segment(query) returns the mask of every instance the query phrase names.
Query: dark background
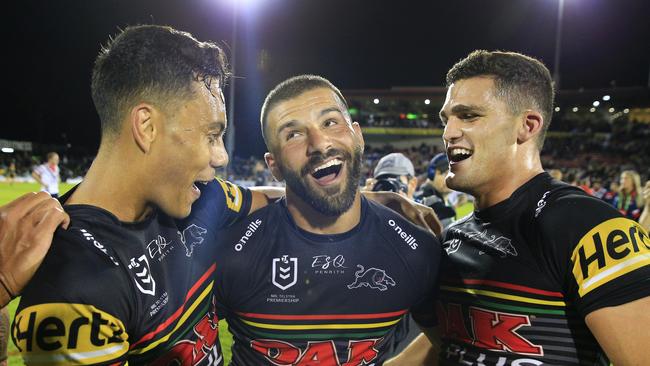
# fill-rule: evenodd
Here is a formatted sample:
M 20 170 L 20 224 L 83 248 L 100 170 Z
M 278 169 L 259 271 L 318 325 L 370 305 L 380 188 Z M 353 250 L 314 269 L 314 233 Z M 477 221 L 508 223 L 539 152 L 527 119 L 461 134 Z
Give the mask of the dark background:
M 456 0 L 452 1 L 310 0 L 239 1 L 236 71 L 236 105 L 234 122 L 237 127 L 236 154 L 240 156 L 259 155 L 264 151 L 258 128 L 259 109 L 266 93 L 275 84 L 290 76 L 303 73 L 321 74 L 342 89 L 388 88 L 392 86 L 442 86 L 446 71 L 453 63 L 476 48 L 512 50 L 542 59 L 552 71 L 559 0 Z M 193 33 L 200 40 L 221 41 L 228 48 L 232 45 L 233 4 L 224 0 L 193 0 L 175 1 L 76 0 L 72 1 L 13 1 L 4 11 L 4 50 L 6 110 L 0 138 L 59 144 L 94 153 L 99 142 L 99 124 L 90 95 L 90 75 L 94 59 L 103 43 L 122 26 L 146 23 L 165 24 Z M 560 68 L 562 89 L 647 86 L 650 72 L 650 2 L 646 0 L 565 0 Z

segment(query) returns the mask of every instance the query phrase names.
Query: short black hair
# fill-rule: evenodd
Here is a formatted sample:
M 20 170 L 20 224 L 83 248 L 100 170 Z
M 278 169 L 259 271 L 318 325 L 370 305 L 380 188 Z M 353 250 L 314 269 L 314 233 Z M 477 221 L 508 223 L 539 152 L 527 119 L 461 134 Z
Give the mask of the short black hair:
M 268 112 L 279 103 L 293 98 L 313 89 L 324 88 L 332 90 L 337 96 L 345 107 L 345 115 L 349 118 L 348 110 L 348 106 L 346 101 L 339 89 L 328 80 L 320 76 L 307 74 L 292 77 L 282 82 L 272 89 L 266 97 L 261 110 L 260 124 L 262 135 L 267 146 L 270 149 L 268 138 L 265 130 L 267 123 Z
M 130 107 L 142 101 L 146 101 L 158 104 L 162 109 L 174 102 L 187 100 L 193 96 L 192 82 L 203 81 L 209 89 L 212 82 L 217 82 L 221 89 L 230 75 L 226 57 L 221 48 L 212 42 L 200 42 L 189 33 L 177 30 L 171 27 L 156 25 L 139 25 L 128 27 L 115 36 L 110 38 L 108 44 L 102 48 L 95 62 L 92 74 L 91 92 L 94 103 L 101 122 L 102 136 L 116 135 L 120 128 L 121 120 Z
M 553 106 L 554 94 L 552 79 L 549 71 L 543 63 L 536 59 L 519 53 L 511 52 L 476 50 L 455 64 L 448 72 L 446 76 L 447 87 L 459 80 L 485 76 L 494 78 L 495 86 L 495 95 L 507 104 L 510 110 L 514 114 L 520 113 L 527 108 L 534 108 L 540 112 L 544 120 L 541 132 L 537 141 L 540 150 L 543 145 L 546 133 L 551 122 Z

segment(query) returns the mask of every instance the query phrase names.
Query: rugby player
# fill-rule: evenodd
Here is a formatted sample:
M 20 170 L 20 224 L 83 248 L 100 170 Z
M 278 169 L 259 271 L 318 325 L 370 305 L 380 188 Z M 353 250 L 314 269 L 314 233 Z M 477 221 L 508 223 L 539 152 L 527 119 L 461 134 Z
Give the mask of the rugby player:
M 214 178 L 215 168 L 225 165 L 229 160 L 222 141 L 226 120 L 222 88 L 228 74 L 224 54 L 216 44 L 196 41 L 190 34 L 167 27 L 147 25 L 127 28 L 103 47 L 96 61 L 92 78 L 92 96 L 102 124 L 102 137 L 99 151 L 83 182 L 61 199 L 71 219 L 68 229 L 57 231 L 50 251 L 32 280 L 24 290 L 11 331 L 12 339 L 27 364 L 140 364 L 147 363 L 222 364 L 212 289 L 216 253 L 215 234 L 218 228 L 232 223 L 267 201 L 265 196 Z
M 439 314 L 441 341 L 439 363 L 443 365 L 474 364 L 525 365 L 557 364 L 570 365 L 647 365 L 650 318 L 650 240 L 646 231 L 637 223 L 621 215 L 615 208 L 577 188 L 553 179 L 542 169 L 540 153 L 552 114 L 554 92 L 549 71 L 540 61 L 517 53 L 476 51 L 455 65 L 447 74 L 447 96 L 440 115 L 445 127 L 443 137 L 450 163 L 447 184 L 450 188 L 471 194 L 476 198 L 476 212 L 448 228 L 443 235 L 443 247 L 446 251 L 441 279 Z M 401 364 L 419 364 L 415 361 L 408 360 Z
M 382 364 L 389 349 L 404 335 L 404 316 L 409 312 L 427 333 L 435 324 L 434 296 L 441 250 L 437 239 L 391 210 L 368 200 L 359 194 L 359 183 L 364 143 L 359 125 L 351 120 L 345 100 L 337 88 L 324 78 L 303 74 L 284 81 L 269 93 L 262 108 L 260 123 L 269 152 L 264 157 L 275 179 L 286 181 L 286 197 L 258 211 L 221 233 L 216 267 L 215 290 L 219 310 L 223 311 L 233 336 L 233 365 L 325 365 L 329 366 Z

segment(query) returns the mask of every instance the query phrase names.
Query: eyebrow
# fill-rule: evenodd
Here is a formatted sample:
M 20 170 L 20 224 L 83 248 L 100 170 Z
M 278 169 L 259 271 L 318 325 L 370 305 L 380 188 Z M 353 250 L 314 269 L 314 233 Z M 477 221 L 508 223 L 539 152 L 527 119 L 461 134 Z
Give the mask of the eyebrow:
M 277 135 L 280 135 L 283 130 L 285 129 L 294 127 L 300 123 L 296 120 L 291 120 L 284 123 L 279 127 L 277 131 Z M 343 115 L 343 114 L 339 108 L 335 107 L 329 107 L 320 111 L 319 116 L 320 117 L 332 112 L 338 112 L 338 113 Z
M 225 123 L 220 121 L 216 122 L 212 122 L 206 125 L 205 129 L 208 131 L 216 130 L 220 133 L 221 132 L 225 129 Z
M 455 105 L 451 110 L 451 114 L 454 115 L 460 114 L 465 112 L 478 112 L 483 113 L 487 110 L 485 108 L 477 105 L 466 105 L 458 104 L 460 105 Z M 446 119 L 447 115 L 442 109 L 439 113 L 439 117 L 442 119 Z
M 331 112 L 337 112 L 341 114 L 343 114 L 339 108 L 335 107 L 331 107 L 321 110 L 319 116 L 322 116 L 321 117 Z

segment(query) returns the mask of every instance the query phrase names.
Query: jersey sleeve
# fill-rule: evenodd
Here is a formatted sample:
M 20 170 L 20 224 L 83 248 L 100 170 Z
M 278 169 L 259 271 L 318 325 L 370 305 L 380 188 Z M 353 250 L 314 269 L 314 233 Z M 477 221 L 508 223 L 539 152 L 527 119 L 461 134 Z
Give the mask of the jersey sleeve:
M 23 292 L 11 329 L 11 338 L 27 365 L 77 365 L 104 364 L 121 362 L 129 349 L 129 331 L 128 324 L 133 324 L 130 318 L 134 312 L 134 305 L 129 296 L 130 282 L 120 267 L 110 259 L 81 246 L 77 241 L 69 239 L 70 233 L 66 239 L 64 235 L 57 235 L 43 263 Z
M 216 178 L 204 186 L 199 187 L 201 191 L 201 198 L 194 203 L 190 216 L 187 220 L 203 221 L 209 227 L 219 229 L 227 227 L 247 216 L 250 210 L 252 199 L 251 191 L 246 188 L 218 178 Z
M 546 259 L 557 279 L 561 283 L 568 301 L 573 302 L 584 317 L 592 311 L 605 307 L 621 305 L 650 295 L 650 240 L 646 231 L 636 222 L 624 217 L 614 208 L 595 198 L 579 194 L 570 194 L 553 201 L 543 212 L 541 219 L 541 238 L 547 245 Z

